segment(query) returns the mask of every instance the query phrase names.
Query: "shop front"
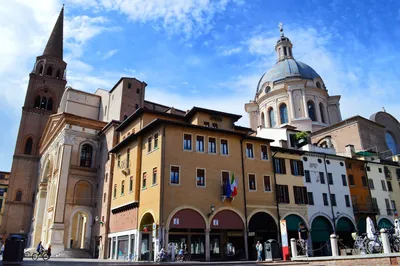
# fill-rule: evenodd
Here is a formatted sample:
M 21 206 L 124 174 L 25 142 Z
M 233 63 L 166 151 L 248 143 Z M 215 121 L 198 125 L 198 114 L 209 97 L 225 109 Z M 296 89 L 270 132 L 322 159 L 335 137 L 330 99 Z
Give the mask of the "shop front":
M 151 213 L 147 213 L 142 217 L 140 225 L 140 241 L 138 259 L 141 261 L 150 261 L 154 260 L 156 254 L 155 253 L 156 248 L 153 241 L 154 240 L 156 235 L 153 235 L 154 218 Z
M 229 260 L 233 261 L 238 260 L 246 260 L 245 246 L 244 229 L 244 224 L 241 218 L 238 214 L 233 211 L 229 210 L 223 210 L 219 212 L 212 218 L 210 226 L 210 258 L 212 261 L 223 260 Z
M 331 254 L 330 245 L 330 236 L 333 232 L 332 224 L 331 223 L 326 217 L 322 216 L 318 216 L 312 221 L 311 230 L 311 234 L 312 244 L 314 252 L 314 256 L 328 256 Z
M 354 224 L 353 223 L 349 218 L 345 217 L 342 217 L 337 220 L 336 229 L 336 234 L 338 237 L 340 241 L 340 246 L 341 248 L 346 247 L 352 247 L 354 243 L 354 242 L 351 235 L 355 230 Z
M 204 261 L 206 258 L 205 253 L 206 255 L 206 224 L 204 219 L 201 214 L 194 210 L 190 209 L 184 209 L 177 212 L 171 219 L 169 224 L 168 239 L 168 244 L 167 248 L 169 253 L 171 254 L 172 248 L 175 248 L 173 254 L 178 254 L 179 250 L 182 249 L 190 255 L 192 260 L 200 261 Z
M 136 243 L 135 244 L 137 234 L 137 230 L 129 230 L 131 231 L 127 231 L 109 234 L 108 242 L 109 242 L 108 248 L 109 246 L 108 254 L 109 259 L 124 260 L 125 257 L 136 253 L 135 251 Z
M 257 241 L 260 241 L 263 245 L 267 240 L 272 239 L 278 240 L 278 229 L 275 221 L 272 216 L 265 212 L 259 212 L 250 217 L 249 223 L 249 235 L 248 240 L 249 260 L 257 260 L 257 254 L 256 247 Z

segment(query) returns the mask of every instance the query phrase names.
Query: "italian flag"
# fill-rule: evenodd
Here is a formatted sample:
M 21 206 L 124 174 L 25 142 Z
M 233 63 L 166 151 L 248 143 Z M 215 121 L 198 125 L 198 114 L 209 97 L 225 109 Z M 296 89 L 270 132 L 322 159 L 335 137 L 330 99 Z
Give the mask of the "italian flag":
M 236 179 L 235 178 L 234 174 L 232 173 L 230 185 L 231 191 L 231 196 L 232 198 L 236 196 L 237 194 L 237 188 L 238 184 Z

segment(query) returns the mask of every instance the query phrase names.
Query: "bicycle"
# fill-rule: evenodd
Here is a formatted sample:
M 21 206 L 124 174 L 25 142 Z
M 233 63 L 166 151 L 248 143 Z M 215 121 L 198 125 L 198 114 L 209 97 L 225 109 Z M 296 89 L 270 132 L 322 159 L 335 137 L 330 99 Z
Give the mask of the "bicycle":
M 301 256 L 305 256 L 309 255 L 307 253 L 307 240 L 299 239 L 297 241 L 296 239 L 297 252 L 298 254 L 296 255 Z
M 368 241 L 366 243 L 366 247 L 367 251 L 369 254 L 382 253 L 383 249 L 383 246 L 381 240 L 379 236 L 380 234 L 379 232 L 375 232 L 374 234 L 373 232 L 374 238 L 375 239 L 368 239 Z
M 355 242 L 354 243 L 353 248 L 353 252 L 352 250 L 353 255 L 357 255 L 361 254 L 361 251 L 365 249 L 368 238 L 366 233 L 361 234 L 361 236 L 360 236 L 355 232 L 356 233 L 352 233 L 352 237 Z
M 400 240 L 395 234 L 395 228 L 393 227 L 386 229 L 386 233 L 387 232 L 390 245 L 392 251 L 397 252 L 399 252 L 400 248 Z
M 47 254 L 47 250 L 45 250 L 39 253 L 33 253 L 32 256 L 32 260 L 36 260 L 35 261 L 40 257 L 42 257 L 43 260 L 46 261 L 50 258 L 49 257 Z
M 128 255 L 124 256 L 124 262 L 134 261 L 138 261 L 138 255 L 134 254 L 128 254 L 130 255 L 126 254 Z

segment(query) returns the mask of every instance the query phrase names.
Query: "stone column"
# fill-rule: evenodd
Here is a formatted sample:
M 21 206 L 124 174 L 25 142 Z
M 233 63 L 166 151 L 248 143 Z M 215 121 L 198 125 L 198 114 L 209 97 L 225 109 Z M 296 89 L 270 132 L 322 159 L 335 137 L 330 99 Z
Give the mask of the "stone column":
M 304 117 L 310 118 L 309 117 L 309 115 L 307 106 L 307 102 L 305 93 L 305 89 L 302 89 L 302 98 L 304 111 L 304 115 L 303 113 Z
M 205 255 L 206 261 L 210 261 L 210 229 L 206 229 L 205 232 Z
M 276 126 L 280 125 L 280 121 L 278 119 L 279 116 L 278 115 L 279 112 L 277 103 L 278 101 L 278 99 L 276 99 L 274 103 L 274 112 L 275 122 Z
M 318 122 L 321 123 L 322 123 L 322 120 L 320 111 L 319 104 L 317 104 L 317 99 L 315 95 L 314 97 L 314 102 L 315 110 L 317 117 L 316 117 Z
M 36 202 L 37 206 L 34 218 L 34 225 L 33 238 L 31 242 L 32 246 L 38 245 L 37 244 L 40 240 L 41 242 L 42 226 L 44 221 L 46 202 L 47 193 L 46 186 L 48 186 L 44 183 L 40 183 L 39 187 L 39 191 L 36 197 Z
M 289 105 L 290 105 L 289 107 L 291 115 L 291 119 L 290 120 L 296 119 L 295 110 L 294 102 L 293 97 L 293 89 L 290 89 L 290 87 L 288 91 L 289 93 Z

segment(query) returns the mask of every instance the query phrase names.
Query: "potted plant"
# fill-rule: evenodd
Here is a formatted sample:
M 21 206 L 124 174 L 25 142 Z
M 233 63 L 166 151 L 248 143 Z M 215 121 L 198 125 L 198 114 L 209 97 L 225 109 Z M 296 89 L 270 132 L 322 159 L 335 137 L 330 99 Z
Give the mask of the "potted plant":
M 299 147 L 301 147 L 307 144 L 308 142 L 308 138 L 309 134 L 307 132 L 303 131 L 301 132 L 297 132 L 295 136 L 296 141 L 296 145 Z

